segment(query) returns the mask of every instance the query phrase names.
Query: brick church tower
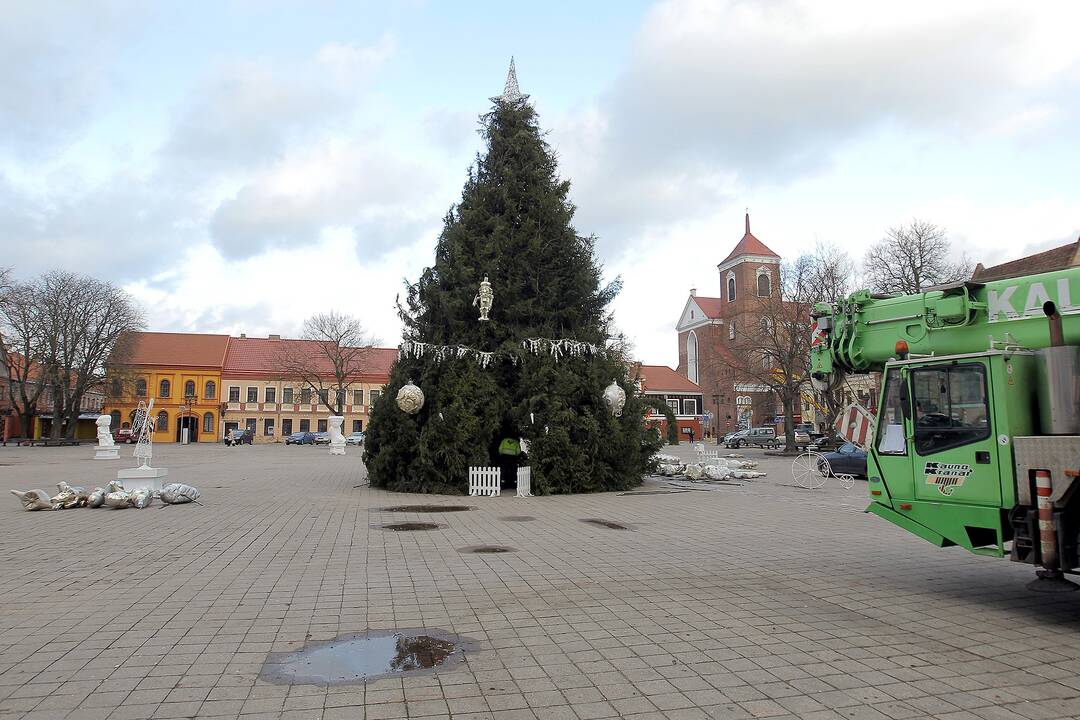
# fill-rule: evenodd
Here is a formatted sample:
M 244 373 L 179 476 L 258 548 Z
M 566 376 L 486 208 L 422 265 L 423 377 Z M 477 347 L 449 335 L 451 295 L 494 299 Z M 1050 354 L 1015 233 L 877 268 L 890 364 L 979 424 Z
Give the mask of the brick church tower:
M 739 376 L 732 349 L 739 332 L 761 321 L 754 315 L 755 299 L 780 292 L 779 273 L 780 257 L 752 234 L 747 212 L 744 235 L 724 260 L 718 264 L 720 293 L 718 297 L 699 296 L 692 289 L 677 325 L 679 352 L 679 373 L 702 386 L 705 410 L 712 413 L 712 427 L 717 435 L 732 431 L 741 426 L 771 425 L 776 411 L 775 399 L 765 386 Z

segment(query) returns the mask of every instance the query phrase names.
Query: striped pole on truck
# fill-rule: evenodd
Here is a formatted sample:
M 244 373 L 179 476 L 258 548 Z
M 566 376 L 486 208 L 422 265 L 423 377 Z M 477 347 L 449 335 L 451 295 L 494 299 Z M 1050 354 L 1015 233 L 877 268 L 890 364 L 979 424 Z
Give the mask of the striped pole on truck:
M 1048 570 L 1058 570 L 1057 537 L 1053 521 L 1053 505 L 1051 498 L 1053 488 L 1050 471 L 1045 470 L 1036 470 L 1035 474 L 1037 497 L 1038 519 L 1040 538 L 1041 564 Z

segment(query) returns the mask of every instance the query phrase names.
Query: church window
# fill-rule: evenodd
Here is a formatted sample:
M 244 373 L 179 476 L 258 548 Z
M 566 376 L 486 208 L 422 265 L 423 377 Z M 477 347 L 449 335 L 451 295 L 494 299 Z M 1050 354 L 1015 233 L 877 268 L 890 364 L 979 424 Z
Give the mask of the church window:
M 771 294 L 771 279 L 768 272 L 765 268 L 759 268 L 757 274 L 757 293 L 759 297 L 769 297 Z
M 698 354 L 698 342 L 695 332 L 690 332 L 687 338 L 687 375 L 689 380 L 696 383 L 699 381 Z
M 736 300 L 736 283 L 734 273 L 729 273 L 727 279 L 727 299 L 729 302 Z

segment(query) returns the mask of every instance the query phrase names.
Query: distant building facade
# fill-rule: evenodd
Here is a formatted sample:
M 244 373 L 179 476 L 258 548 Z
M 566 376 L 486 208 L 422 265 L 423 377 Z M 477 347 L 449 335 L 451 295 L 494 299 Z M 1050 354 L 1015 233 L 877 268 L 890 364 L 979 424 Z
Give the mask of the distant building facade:
M 740 376 L 733 350 L 739 334 L 760 321 L 754 312 L 758 299 L 780 292 L 780 257 L 750 232 L 750 215 L 746 214 L 744 235 L 718 266 L 720 294 L 714 297 L 700 296 L 692 289 L 677 324 L 679 359 L 678 374 L 699 385 L 703 393 L 706 422 L 716 434 L 723 434 L 741 427 L 773 425 L 777 414 L 777 401 L 767 386 L 752 379 Z
M 211 334 L 136 332 L 132 351 L 123 364 L 110 368 L 104 411 L 112 416 L 112 429 L 131 427 L 139 403 L 153 401 L 154 443 L 178 442 L 186 435 L 189 442 L 219 442 L 229 430 L 248 427 L 253 429 L 255 443 L 280 442 L 289 434 L 303 430 L 325 431 L 329 410 L 317 400 L 317 392 L 282 370 L 281 351 L 284 346 L 309 351 L 318 363 L 315 342 L 285 339 L 275 334 L 263 339 Z M 350 377 L 344 395 L 345 433 L 366 429 L 370 406 L 388 380 L 390 368 L 397 356 L 397 349 L 365 348 L 360 371 Z M 332 368 L 320 367 L 320 375 L 329 382 L 333 380 Z
M 639 380 L 639 391 L 647 397 L 658 399 L 668 405 L 674 414 L 680 439 L 688 439 L 692 430 L 694 438 L 704 438 L 704 429 L 702 421 L 703 407 L 703 395 L 701 387 L 667 366 L 651 365 L 638 365 L 636 370 Z M 665 415 L 651 408 L 646 418 L 646 425 L 659 429 L 663 437 L 666 437 L 668 423 Z

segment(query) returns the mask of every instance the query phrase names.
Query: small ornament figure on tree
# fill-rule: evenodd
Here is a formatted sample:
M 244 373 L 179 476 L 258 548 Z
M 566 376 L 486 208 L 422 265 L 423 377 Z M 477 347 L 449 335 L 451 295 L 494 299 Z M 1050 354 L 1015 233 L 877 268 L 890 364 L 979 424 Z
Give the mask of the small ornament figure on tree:
M 492 308 L 494 295 L 492 287 L 486 275 L 481 283 L 477 294 L 473 302 L 473 306 L 479 306 L 480 315 L 479 321 L 488 321 L 491 308 Z
M 634 382 L 619 354 L 602 352 L 613 337 L 609 307 L 621 283 L 601 284 L 602 272 L 594 251 L 595 238 L 575 230 L 569 182 L 559 176 L 555 154 L 545 141 L 534 109 L 520 90 L 512 64 L 502 95 L 492 98 L 493 108 L 481 118 L 486 148 L 468 174 L 461 197 L 446 216 L 432 263 L 408 289 L 398 311 L 404 324 L 402 350 L 381 398 L 373 406 L 363 454 L 372 487 L 407 492 L 466 493 L 469 467 L 499 465 L 499 445 L 504 438 L 520 438 L 528 444 L 533 494 L 624 490 L 639 485 L 653 453 L 661 446 L 654 431 L 646 429 L 644 397 L 624 390 Z M 611 380 L 622 395 L 619 409 L 610 406 L 604 392 Z M 495 285 L 501 289 L 498 322 L 487 322 L 491 316 Z M 484 278 L 471 306 L 464 301 L 479 277 Z M 422 401 L 413 393 L 423 387 Z

